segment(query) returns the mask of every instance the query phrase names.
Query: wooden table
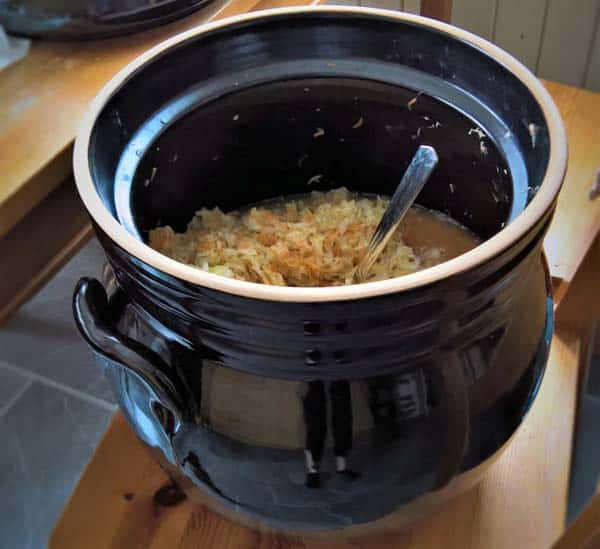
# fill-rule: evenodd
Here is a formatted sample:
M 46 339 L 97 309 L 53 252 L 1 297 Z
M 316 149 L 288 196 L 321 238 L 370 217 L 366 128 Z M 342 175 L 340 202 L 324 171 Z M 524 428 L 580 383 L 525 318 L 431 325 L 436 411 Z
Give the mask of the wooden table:
M 482 484 L 403 536 L 374 543 L 370 547 L 424 548 L 443 547 L 453 548 L 548 547 L 563 531 L 579 364 L 586 353 L 587 341 L 582 331 L 590 318 L 599 313 L 597 285 L 592 284 L 600 265 L 600 244 L 592 245 L 600 227 L 600 199 L 591 202 L 587 196 L 600 162 L 600 95 L 559 84 L 546 83 L 564 117 L 570 141 L 570 165 L 556 215 L 545 244 L 556 285 L 558 328 L 553 343 L 549 367 L 536 403 L 513 443 Z M 71 147 L 79 120 L 90 99 L 108 78 L 141 51 L 169 35 L 209 19 L 262 8 L 302 3 L 302 0 L 228 0 L 215 3 L 212 8 L 175 23 L 128 38 L 81 45 L 35 43 L 28 58 L 0 73 L 0 226 L 0 322 L 45 281 L 90 235 L 89 222 L 77 199 L 70 172 Z M 156 508 L 152 494 L 168 481 L 117 413 L 57 525 L 51 540 L 51 547 L 237 547 L 292 547 L 275 538 L 262 536 L 229 523 L 187 502 L 171 508 Z M 25 254 L 28 244 L 42 238 L 45 245 Z
M 565 295 L 569 285 L 573 280 L 600 229 L 600 197 L 590 201 L 589 192 L 595 180 L 600 174 L 600 94 L 552 82 L 544 82 L 559 108 L 566 127 L 569 143 L 569 164 L 563 188 L 559 197 L 556 213 L 551 227 L 545 241 L 545 250 L 548 257 L 552 276 L 563 281 L 557 295 L 559 303 Z

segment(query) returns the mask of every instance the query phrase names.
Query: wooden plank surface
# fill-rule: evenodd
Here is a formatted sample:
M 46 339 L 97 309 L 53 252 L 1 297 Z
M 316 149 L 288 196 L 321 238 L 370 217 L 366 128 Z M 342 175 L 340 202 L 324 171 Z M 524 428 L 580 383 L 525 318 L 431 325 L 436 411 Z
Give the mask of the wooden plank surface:
M 558 304 L 555 310 L 555 322 L 578 330 L 582 333 L 594 325 L 595 321 L 600 319 L 600 234 L 587 252 L 572 282 L 572 287 Z
M 554 337 L 547 371 L 538 397 L 518 434 L 481 484 L 456 499 L 436 515 L 419 523 L 404 534 L 350 547 L 405 549 L 502 549 L 509 548 L 546 549 L 559 537 L 564 526 L 576 384 L 580 347 L 575 332 L 564 330 Z M 117 413 L 56 526 L 50 540 L 50 549 L 120 549 L 140 547 L 163 548 L 185 548 L 288 549 L 305 546 L 297 543 L 290 544 L 278 536 L 256 533 L 224 520 L 203 507 L 194 505 L 187 500 L 174 507 L 161 507 L 154 502 L 155 491 L 169 483 L 169 479 L 134 436 L 121 414 Z
M 555 216 L 544 244 L 552 275 L 565 281 L 567 285 L 571 282 L 600 229 L 600 197 L 590 201 L 589 191 L 600 168 L 600 94 L 568 86 L 550 82 L 544 83 L 560 109 L 565 124 L 569 142 L 569 164 L 563 187 L 559 197 Z M 561 292 L 558 301 L 565 293 Z

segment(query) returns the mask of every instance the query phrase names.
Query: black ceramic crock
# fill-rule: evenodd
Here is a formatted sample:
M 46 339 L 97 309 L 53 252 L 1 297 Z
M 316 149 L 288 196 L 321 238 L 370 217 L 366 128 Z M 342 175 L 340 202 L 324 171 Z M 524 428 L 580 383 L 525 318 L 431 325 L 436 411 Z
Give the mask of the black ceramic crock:
M 209 3 L 212 0 L 59 0 L 0 0 L 0 23 L 9 33 L 49 39 L 93 39 L 128 34 L 166 23 L 185 16 Z
M 316 538 L 349 538 L 400 528 L 475 483 L 501 452 L 524 419 L 542 380 L 552 329 L 552 300 L 541 247 L 565 170 L 567 144 L 559 114 L 544 87 L 515 59 L 482 39 L 439 22 L 404 14 L 360 8 L 280 9 L 212 24 L 175 37 L 146 53 L 117 75 L 96 98 L 77 138 L 74 163 L 78 188 L 108 259 L 106 290 L 98 280 L 82 279 L 75 292 L 74 317 L 111 382 L 120 406 L 134 430 L 186 491 L 227 516 L 248 525 Z M 358 191 L 390 194 L 419 144 L 435 145 L 441 163 L 417 202 L 450 215 L 481 236 L 484 243 L 460 257 L 418 273 L 385 281 L 334 288 L 286 288 L 248 283 L 206 273 L 158 254 L 144 243 L 148 230 L 160 223 L 182 229 L 197 209 L 217 205 L 226 210 L 265 199 L 343 185 Z

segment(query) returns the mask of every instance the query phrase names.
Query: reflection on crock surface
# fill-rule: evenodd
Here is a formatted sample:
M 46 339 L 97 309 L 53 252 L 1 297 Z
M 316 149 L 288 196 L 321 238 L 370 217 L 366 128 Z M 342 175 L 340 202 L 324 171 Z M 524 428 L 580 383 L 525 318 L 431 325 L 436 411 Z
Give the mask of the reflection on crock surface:
M 318 488 L 321 483 L 321 462 L 324 452 L 327 430 L 328 415 L 327 406 L 327 395 L 324 382 L 315 380 L 307 383 L 307 392 L 303 399 L 303 408 L 306 433 L 305 456 L 307 473 L 306 486 L 310 488 Z M 351 480 L 358 478 L 359 474 L 348 467 L 348 457 L 352 449 L 353 423 L 352 403 L 348 381 L 337 380 L 330 382 L 328 395 L 331 409 L 331 423 L 334 445 L 335 464 L 337 473 Z
M 182 469 L 194 484 L 233 512 L 242 511 L 274 527 L 285 530 L 326 531 L 381 519 L 427 492 L 444 488 L 454 478 L 486 461 L 509 439 L 529 406 L 537 388 L 547 353 L 551 327 L 548 303 L 546 327 L 528 363 L 522 363 L 518 375 L 504 376 L 505 388 L 492 387 L 498 353 L 505 341 L 506 329 L 498 329 L 466 346 L 460 352 L 446 355 L 444 369 L 431 362 L 395 374 L 359 379 L 339 379 L 299 381 L 269 378 L 226 368 L 156 333 L 149 318 L 126 305 L 118 323 L 121 331 L 156 352 L 183 383 L 190 413 L 180 422 L 169 414 L 148 384 L 113 359 L 100 355 L 120 405 L 142 439 L 160 454 L 162 463 L 185 484 L 177 468 Z

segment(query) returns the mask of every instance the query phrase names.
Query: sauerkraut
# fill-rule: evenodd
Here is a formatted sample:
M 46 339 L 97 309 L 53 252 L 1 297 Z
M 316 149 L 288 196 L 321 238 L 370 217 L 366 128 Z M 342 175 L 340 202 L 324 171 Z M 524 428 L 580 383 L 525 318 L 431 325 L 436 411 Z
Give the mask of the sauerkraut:
M 176 260 L 215 274 L 258 283 L 285 286 L 307 287 L 351 284 L 356 267 L 365 253 L 368 243 L 388 204 L 388 199 L 354 194 L 343 188 L 323 193 L 316 192 L 291 200 L 272 201 L 243 211 L 224 213 L 217 208 L 198 211 L 184 233 L 177 233 L 169 226 L 153 229 L 149 234 L 149 243 L 152 248 Z M 403 238 L 412 216 L 408 216 L 391 239 L 372 268 L 366 282 L 401 276 L 437 264 L 450 258 L 447 248 L 432 246 L 410 246 Z

